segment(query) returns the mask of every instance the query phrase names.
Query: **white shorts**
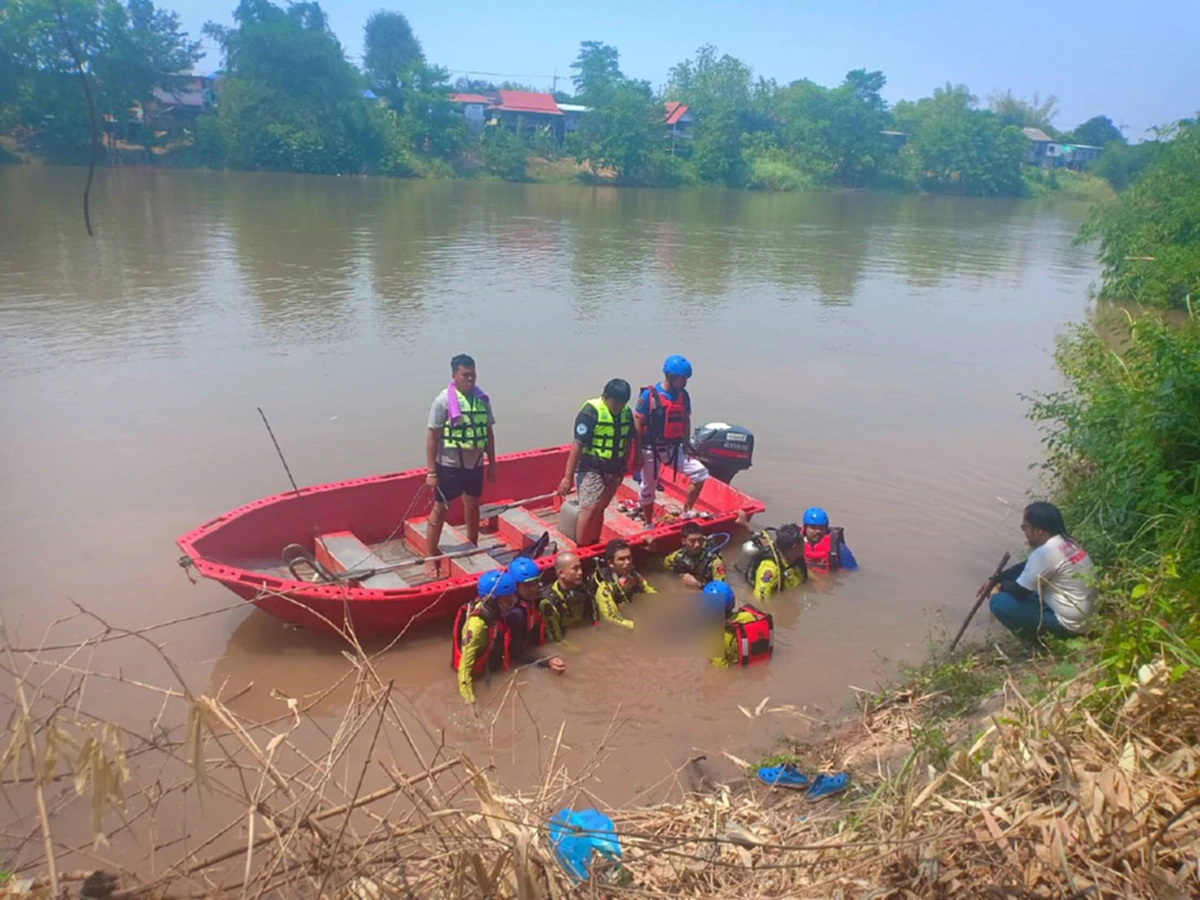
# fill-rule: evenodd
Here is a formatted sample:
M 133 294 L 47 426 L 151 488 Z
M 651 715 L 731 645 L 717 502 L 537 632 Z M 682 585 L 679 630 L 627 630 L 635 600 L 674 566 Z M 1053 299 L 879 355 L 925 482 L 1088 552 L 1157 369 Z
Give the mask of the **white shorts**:
M 678 468 L 679 472 L 688 477 L 692 484 L 700 484 L 709 478 L 709 471 L 698 459 L 688 456 L 682 445 L 677 449 L 673 463 L 671 449 L 661 449 L 657 451 L 659 457 L 658 473 L 660 477 L 664 470 Z M 643 452 L 642 480 L 640 498 L 642 505 L 650 504 L 655 498 L 657 482 L 655 468 L 654 451 L 646 447 Z

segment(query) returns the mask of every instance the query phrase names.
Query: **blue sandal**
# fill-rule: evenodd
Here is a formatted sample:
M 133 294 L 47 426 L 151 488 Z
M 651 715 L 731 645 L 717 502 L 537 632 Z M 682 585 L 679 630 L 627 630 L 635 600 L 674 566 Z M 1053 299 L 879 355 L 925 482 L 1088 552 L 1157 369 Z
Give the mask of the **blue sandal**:
M 798 788 L 803 788 L 809 786 L 809 778 L 801 772 L 792 764 L 783 764 L 778 766 L 762 767 L 757 770 L 757 775 L 760 781 L 771 786 L 780 786 Z
M 808 788 L 805 795 L 807 800 L 816 800 L 842 792 L 848 787 L 849 779 L 849 774 L 845 772 L 834 774 L 819 773 Z

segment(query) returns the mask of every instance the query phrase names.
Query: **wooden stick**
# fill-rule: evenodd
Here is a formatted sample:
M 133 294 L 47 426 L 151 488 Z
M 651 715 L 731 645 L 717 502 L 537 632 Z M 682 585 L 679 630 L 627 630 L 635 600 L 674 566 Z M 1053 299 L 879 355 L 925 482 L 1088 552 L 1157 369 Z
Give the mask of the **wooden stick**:
M 479 512 L 481 519 L 488 518 L 510 509 L 545 500 L 551 499 L 558 496 L 558 491 L 554 491 L 549 493 L 514 501 L 504 504 L 492 504 L 481 506 Z
M 1000 577 L 1010 558 L 1010 554 L 1005 552 L 995 572 L 978 591 L 976 601 L 950 645 L 949 650 L 953 651 L 962 637 L 971 621 L 984 601 L 989 595 L 994 586 L 999 583 Z

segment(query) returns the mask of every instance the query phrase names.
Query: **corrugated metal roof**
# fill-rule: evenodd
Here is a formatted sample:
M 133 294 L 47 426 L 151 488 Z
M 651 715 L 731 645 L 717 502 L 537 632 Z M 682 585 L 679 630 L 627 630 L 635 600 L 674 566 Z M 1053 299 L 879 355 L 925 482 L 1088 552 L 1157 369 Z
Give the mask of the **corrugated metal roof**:
M 558 116 L 562 115 L 552 95 L 547 93 L 506 90 L 501 89 L 497 92 L 500 97 L 500 103 L 492 107 L 504 111 L 524 112 Z
M 679 102 L 670 101 L 663 104 L 666 110 L 666 125 L 673 125 L 678 123 L 683 116 L 688 113 L 689 110 L 687 106 Z
M 204 93 L 199 90 L 184 90 L 178 91 L 159 88 L 152 88 L 152 94 L 155 100 L 164 105 L 187 107 L 200 109 L 204 107 Z
M 1033 142 L 1053 142 L 1054 139 L 1038 128 L 1027 127 L 1022 129 L 1026 137 Z
M 447 98 L 452 102 L 471 104 L 486 104 L 490 102 L 488 98 L 482 95 L 465 93 L 450 93 Z

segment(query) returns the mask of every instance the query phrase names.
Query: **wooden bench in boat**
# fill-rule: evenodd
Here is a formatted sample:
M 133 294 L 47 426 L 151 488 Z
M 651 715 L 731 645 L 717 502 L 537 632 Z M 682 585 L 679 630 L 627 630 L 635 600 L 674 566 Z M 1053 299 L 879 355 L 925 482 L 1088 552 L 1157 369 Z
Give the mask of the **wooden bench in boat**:
M 545 532 L 549 533 L 550 540 L 556 544 L 559 551 L 576 549 L 576 544 L 544 520 L 522 507 L 516 507 L 500 514 L 498 518 L 498 533 L 508 542 L 512 543 L 522 550 L 532 546 Z
M 338 573 L 350 570 L 365 570 L 387 567 L 386 563 L 352 532 L 345 531 L 327 534 L 319 537 L 315 540 L 315 558 L 332 572 Z M 358 581 L 362 587 L 375 590 L 406 588 L 411 585 L 394 570 L 378 572 Z
M 498 563 L 483 545 L 482 534 L 479 548 L 467 541 L 465 535 L 449 524 L 444 524 L 439 540 L 438 551 L 442 554 L 466 553 L 474 549 L 480 551 L 472 555 L 457 557 L 450 560 L 451 568 L 457 567 L 466 574 L 477 575 L 498 567 Z M 428 518 L 410 519 L 405 523 L 406 539 L 412 547 L 417 548 L 419 553 L 423 553 L 426 546 L 428 530 Z

